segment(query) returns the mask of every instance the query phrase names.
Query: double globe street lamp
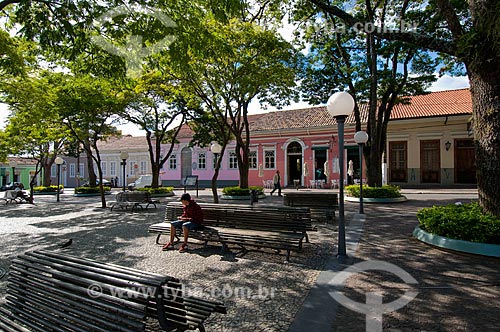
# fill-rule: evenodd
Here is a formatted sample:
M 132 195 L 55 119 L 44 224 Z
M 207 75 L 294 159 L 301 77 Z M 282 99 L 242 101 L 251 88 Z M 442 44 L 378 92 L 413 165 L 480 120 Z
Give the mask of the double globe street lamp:
M 364 146 L 368 140 L 368 134 L 364 131 L 359 131 L 355 133 L 354 138 L 355 142 L 358 144 L 359 148 L 360 171 L 360 195 L 359 200 L 360 202 L 359 207 L 359 212 L 360 214 L 364 214 L 363 205 L 363 150 Z
M 60 170 L 61 166 L 64 162 L 63 158 L 62 158 L 58 156 L 58 157 L 55 158 L 55 163 L 57 166 L 57 179 L 56 200 L 58 203 L 60 200 Z
M 126 160 L 128 159 L 129 155 L 127 152 L 121 152 L 120 155 L 120 159 L 122 160 L 121 164 L 123 167 L 123 191 L 126 191 Z
M 337 92 L 328 99 L 327 105 L 327 109 L 330 115 L 332 115 L 336 120 L 338 127 L 338 145 L 340 170 L 339 179 L 339 220 L 338 243 L 338 251 L 337 258 L 342 262 L 347 257 L 346 248 L 346 240 L 344 214 L 344 138 L 344 124 L 347 116 L 351 114 L 354 108 L 355 104 L 353 97 L 348 92 Z

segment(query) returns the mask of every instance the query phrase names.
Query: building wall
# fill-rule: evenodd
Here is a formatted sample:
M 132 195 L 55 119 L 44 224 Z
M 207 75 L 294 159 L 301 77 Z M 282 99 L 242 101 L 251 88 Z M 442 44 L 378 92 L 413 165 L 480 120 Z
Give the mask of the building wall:
M 398 185 L 437 186 L 441 185 L 445 186 L 459 184 L 460 180 L 456 178 L 458 169 L 455 166 L 456 157 L 460 158 L 456 145 L 458 141 L 472 141 L 471 133 L 467 131 L 467 123 L 469 116 L 455 116 L 451 117 L 441 117 L 413 120 L 391 121 L 388 126 L 387 145 L 387 157 L 389 172 L 389 178 L 387 182 Z M 407 145 L 407 181 L 394 181 L 390 179 L 391 169 L 391 142 L 405 142 Z M 423 143 L 435 141 L 439 151 L 434 153 L 439 156 L 438 175 L 438 181 L 424 181 L 424 173 L 422 169 L 424 161 L 425 153 Z M 450 146 L 448 150 L 446 148 L 446 142 L 450 142 Z M 470 153 L 468 158 L 475 158 Z M 475 162 L 471 161 L 471 165 Z

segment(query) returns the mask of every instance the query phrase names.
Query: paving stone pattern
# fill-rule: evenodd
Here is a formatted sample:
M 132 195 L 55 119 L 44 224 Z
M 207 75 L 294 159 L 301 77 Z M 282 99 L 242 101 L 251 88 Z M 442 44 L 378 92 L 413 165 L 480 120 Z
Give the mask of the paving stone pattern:
M 375 292 L 383 294 L 383 302 L 387 303 L 395 300 L 402 296 L 406 290 L 417 290 L 418 296 L 406 306 L 394 312 L 383 315 L 383 331 L 401 332 L 426 331 L 500 331 L 500 264 L 500 259 L 489 258 L 444 251 L 422 243 L 414 239 L 411 234 L 415 226 L 415 212 L 423 206 L 441 205 L 458 201 L 467 202 L 470 195 L 456 194 L 443 195 L 421 194 L 416 191 L 407 195 L 410 201 L 400 204 L 374 205 L 365 205 L 366 220 L 364 232 L 360 242 L 355 261 L 378 260 L 392 263 L 402 268 L 413 276 L 419 282 L 415 287 L 403 283 L 399 278 L 385 272 L 371 271 L 352 275 L 347 281 L 344 294 L 357 302 L 366 303 L 366 292 Z M 339 306 L 336 317 L 336 323 L 332 331 L 366 331 L 365 316 Z
M 0 299 L 4 300 L 7 276 L 1 273 L 8 270 L 11 260 L 17 255 L 26 251 L 42 249 L 60 250 L 66 253 L 177 277 L 183 281 L 187 289 L 194 295 L 223 300 L 228 309 L 228 315 L 213 314 L 206 323 L 207 331 L 286 331 L 293 319 L 309 289 L 313 286 L 325 262 L 334 251 L 335 226 L 319 224 L 320 231 L 310 233 L 310 244 L 305 244 L 302 252 L 292 254 L 290 263 L 284 264 L 285 254 L 251 252 L 243 256 L 235 254 L 237 247 L 230 253 L 221 254 L 220 244 L 205 248 L 200 244 L 190 245 L 190 253 L 180 253 L 176 251 L 161 252 L 161 247 L 154 244 L 156 235 L 147 233 L 148 225 L 163 221 L 166 201 L 178 200 L 180 193 L 175 197 L 164 199 L 158 208 L 140 212 L 112 211 L 100 208 L 100 203 L 97 197 L 74 198 L 65 194 L 58 205 L 53 197 L 37 197 L 35 206 L 27 204 L 0 207 Z M 74 243 L 67 249 L 60 249 L 58 245 L 72 238 Z M 281 205 L 281 198 L 273 198 L 266 202 Z M 206 191 L 199 201 L 211 201 Z

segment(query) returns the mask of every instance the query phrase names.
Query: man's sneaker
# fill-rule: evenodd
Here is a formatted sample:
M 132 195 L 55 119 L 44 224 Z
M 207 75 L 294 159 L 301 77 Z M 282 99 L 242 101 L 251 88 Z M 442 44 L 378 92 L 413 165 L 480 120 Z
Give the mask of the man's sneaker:
M 172 243 L 170 242 L 167 243 L 167 244 L 163 246 L 162 250 L 165 251 L 169 250 L 173 250 L 175 249 Z
M 188 247 L 187 244 L 182 244 L 180 248 L 179 247 L 179 252 L 184 253 L 182 252 L 186 252 L 188 251 Z

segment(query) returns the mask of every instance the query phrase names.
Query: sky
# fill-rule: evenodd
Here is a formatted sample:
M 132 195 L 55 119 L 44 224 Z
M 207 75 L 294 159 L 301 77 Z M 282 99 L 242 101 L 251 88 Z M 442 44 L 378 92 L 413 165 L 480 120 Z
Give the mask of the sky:
M 466 76 L 456 77 L 445 75 L 436 80 L 429 90 L 434 92 L 435 91 L 451 90 L 465 88 L 469 87 L 469 81 Z M 136 125 L 130 123 L 119 126 L 118 127 L 124 135 L 141 136 L 145 135 L 144 131 L 139 130 Z M 255 114 L 275 111 L 278 109 L 270 107 L 266 110 L 262 110 L 258 102 L 255 101 L 251 103 L 249 110 L 249 114 Z M 4 127 L 6 118 L 9 113 L 7 106 L 4 104 L 0 104 L 0 128 Z M 286 107 L 285 110 L 303 108 L 316 105 L 310 105 L 304 102 L 298 102 Z

